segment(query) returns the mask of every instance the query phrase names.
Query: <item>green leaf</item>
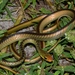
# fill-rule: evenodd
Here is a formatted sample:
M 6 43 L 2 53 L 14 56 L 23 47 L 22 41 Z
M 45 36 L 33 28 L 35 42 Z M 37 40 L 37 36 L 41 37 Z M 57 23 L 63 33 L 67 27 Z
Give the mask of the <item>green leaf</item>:
M 54 65 L 55 67 L 58 63 L 58 59 L 59 61 L 58 56 L 54 51 L 53 53 L 54 61 Z
M 4 35 L 4 33 L 8 30 L 0 30 L 0 37 L 3 37 Z
M 55 4 L 58 4 L 65 1 L 66 0 L 53 0 L 57 3 Z
M 41 65 L 41 68 L 45 68 L 46 64 L 46 62 L 44 60 Z
M 60 73 L 60 71 L 57 71 L 53 74 L 55 75 L 59 75 Z
M 33 3 L 32 4 L 34 8 L 36 4 L 36 0 L 33 0 Z
M 71 30 L 65 33 L 65 37 L 68 41 L 69 42 L 75 42 L 75 30 Z
M 45 70 L 43 69 L 39 69 L 41 70 L 37 70 L 38 75 L 45 75 Z M 36 74 L 35 73 L 35 75 L 36 75 Z
M 74 0 L 74 4 L 75 4 L 75 0 Z
M 1 60 L 6 57 L 11 56 L 13 54 L 5 53 L 0 53 L 0 60 Z
M 13 73 L 9 71 L 7 71 L 7 74 L 9 75 L 13 75 Z
M 0 30 L 0 35 L 6 32 L 8 30 Z
M 5 7 L 8 1 L 9 0 L 0 0 L 0 12 L 2 12 L 4 7 Z
M 65 66 L 56 66 L 55 69 L 58 70 L 63 70 L 69 72 L 75 72 L 75 67 L 71 65 L 67 66 L 69 65 Z
M 53 75 L 55 74 L 51 73 L 47 72 L 46 75 Z
M 67 16 L 62 16 L 58 19 L 61 19 L 60 26 L 62 27 L 66 25 L 66 24 L 70 22 L 68 21 L 71 21 L 71 17 Z
M 59 46 L 58 44 L 54 50 L 55 52 L 58 56 L 62 54 L 64 47 L 65 46 L 61 46 L 59 43 Z
M 72 58 L 72 54 L 71 56 L 70 52 L 63 52 L 63 55 L 68 58 Z
M 45 14 L 50 14 L 51 12 L 52 11 L 45 9 L 47 8 L 41 8 L 40 11 Z
M 28 1 L 25 6 L 24 9 L 27 9 L 30 5 L 32 2 L 32 0 L 28 0 Z
M 32 56 L 31 59 L 33 59 L 39 56 L 39 53 L 34 53 L 36 54 Z
M 75 50 L 73 49 L 74 50 L 70 50 L 70 52 L 74 59 L 75 59 Z
M 73 4 L 72 2 L 68 2 L 69 7 L 68 8 L 68 9 L 72 9 L 74 5 Z
M 75 47 L 75 42 L 73 42 L 73 46 Z
M 32 6 L 35 7 L 36 3 L 36 0 L 28 0 L 28 1 L 25 6 L 24 9 L 28 8 L 32 2 Z
M 56 40 L 50 40 L 52 41 L 47 41 L 46 44 L 46 48 L 48 46 L 52 46 L 58 41 Z
M 11 13 L 8 7 L 5 7 L 6 12 L 7 12 L 9 17 L 11 18 L 14 23 L 15 21 L 15 19 L 13 18 Z

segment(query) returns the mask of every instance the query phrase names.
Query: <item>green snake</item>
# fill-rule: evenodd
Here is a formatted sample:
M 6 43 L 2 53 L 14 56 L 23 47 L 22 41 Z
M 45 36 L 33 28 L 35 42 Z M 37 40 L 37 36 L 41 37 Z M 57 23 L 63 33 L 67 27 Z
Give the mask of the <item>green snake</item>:
M 6 37 L 3 39 L 1 39 L 0 44 L 0 51 L 4 48 L 11 44 L 20 40 L 25 40 L 30 39 L 30 42 L 34 44 L 36 46 L 37 50 L 42 58 L 47 61 L 50 62 L 54 61 L 53 60 L 53 57 L 48 53 L 39 48 L 38 43 L 36 42 L 40 41 L 38 42 L 43 41 L 45 41 L 57 39 L 63 36 L 65 33 L 66 32 L 74 27 L 75 13 L 75 11 L 70 9 L 63 9 L 65 10 L 60 10 L 53 13 L 49 15 L 43 15 L 33 19 L 29 21 L 27 21 L 18 25 L 7 30 L 7 32 L 5 34 Z M 70 22 L 60 29 L 54 32 L 48 33 L 43 33 L 44 28 L 50 23 L 54 21 L 63 16 L 67 16 L 66 15 L 70 16 L 72 18 Z M 7 66 L 15 66 L 20 64 L 24 61 L 25 57 L 24 51 L 23 48 L 21 52 L 21 56 L 19 60 L 14 62 L 8 62 L 1 60 L 3 61 L 0 61 L 1 64 Z M 35 22 L 38 22 L 39 24 L 37 28 L 38 33 L 27 32 L 23 32 L 13 33 L 16 32 L 24 28 L 25 28 L 29 27 L 35 24 Z M 26 45 L 26 42 L 29 43 L 29 41 L 26 41 L 25 43 Z M 11 34 L 12 33 L 14 34 Z

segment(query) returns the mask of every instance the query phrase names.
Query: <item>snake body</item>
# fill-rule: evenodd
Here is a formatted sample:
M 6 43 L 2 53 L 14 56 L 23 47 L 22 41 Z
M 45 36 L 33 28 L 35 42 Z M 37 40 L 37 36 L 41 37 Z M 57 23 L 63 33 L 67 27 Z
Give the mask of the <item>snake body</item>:
M 17 26 L 13 27 L 9 29 L 8 30 L 6 34 L 12 34 L 9 36 L 7 36 L 4 40 L 3 38 L 1 42 L 0 40 L 0 50 L 1 50 L 7 46 L 17 41 L 22 40 L 29 39 L 33 39 L 39 41 L 45 41 L 57 39 L 63 36 L 65 33 L 66 32 L 74 27 L 75 13 L 75 11 L 73 10 L 65 9 L 67 10 L 61 10 L 53 13 L 49 15 L 46 15 L 40 16 L 34 19 L 21 24 Z M 45 26 L 48 26 L 46 25 L 54 21 L 55 20 L 56 20 L 60 17 L 65 15 L 67 15 L 71 17 L 72 18 L 70 22 L 62 28 L 57 31 L 50 33 L 42 33 L 43 30 Z M 12 33 L 17 31 L 23 28 L 28 27 L 34 24 L 36 22 L 40 22 L 38 27 L 39 33 L 25 32 L 20 32 L 13 34 L 10 33 Z M 38 51 L 41 57 L 46 60 L 50 62 L 53 60 L 53 59 L 50 54 L 47 53 L 43 51 L 38 48 Z M 16 64 L 18 65 L 19 64 L 24 61 L 24 57 L 23 59 L 24 55 L 22 55 L 22 60 L 19 61 L 13 64 L 11 61 L 10 65 L 8 63 L 4 62 L 4 64 L 1 60 L 0 63 L 4 65 L 9 65 L 9 66 Z

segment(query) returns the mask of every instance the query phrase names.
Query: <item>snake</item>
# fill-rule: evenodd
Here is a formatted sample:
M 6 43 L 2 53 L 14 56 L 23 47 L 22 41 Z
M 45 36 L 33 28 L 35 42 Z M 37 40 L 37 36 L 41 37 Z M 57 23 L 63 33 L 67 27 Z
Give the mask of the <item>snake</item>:
M 33 43 L 36 47 L 38 52 L 43 59 L 49 62 L 52 62 L 53 61 L 53 57 L 48 53 L 39 48 L 39 45 L 38 47 L 37 42 L 39 41 L 45 41 L 57 39 L 63 36 L 65 33 L 66 32 L 73 28 L 74 28 L 75 16 L 75 11 L 70 9 L 62 9 L 64 10 L 59 10 L 49 15 L 44 15 L 40 16 L 28 21 L 22 23 L 11 28 L 9 28 L 5 34 L 5 36 L 2 40 L 1 38 L 0 45 L 0 51 L 4 48 L 11 44 L 20 40 L 25 40 L 30 39 L 31 43 Z M 65 25 L 65 26 L 58 30 L 50 33 L 42 33 L 42 32 L 47 25 L 52 22 L 56 20 L 62 16 L 66 16 L 66 15 L 70 16 L 72 18 L 70 22 Z M 13 62 L 9 62 L 9 63 L 5 61 L 2 61 L 1 59 L 0 63 L 3 65 L 8 66 L 15 66 L 20 64 L 24 61 L 25 57 L 24 50 L 21 50 L 22 54 L 21 52 L 21 58 L 17 61 Z M 38 24 L 37 29 L 38 33 L 26 32 L 18 32 L 16 31 L 18 31 L 25 28 L 29 27 L 35 24 L 37 21 Z M 13 33 L 16 32 L 17 32 L 17 33 Z M 27 42 L 29 42 L 28 40 Z M 37 41 L 36 43 L 35 41 L 36 41 Z

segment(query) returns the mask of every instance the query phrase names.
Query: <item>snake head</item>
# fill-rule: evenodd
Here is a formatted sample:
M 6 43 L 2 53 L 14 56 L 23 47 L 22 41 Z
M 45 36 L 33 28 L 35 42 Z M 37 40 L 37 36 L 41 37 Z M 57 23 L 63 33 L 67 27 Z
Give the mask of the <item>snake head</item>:
M 44 58 L 46 61 L 51 62 L 53 61 L 53 56 L 49 54 L 47 54 Z

